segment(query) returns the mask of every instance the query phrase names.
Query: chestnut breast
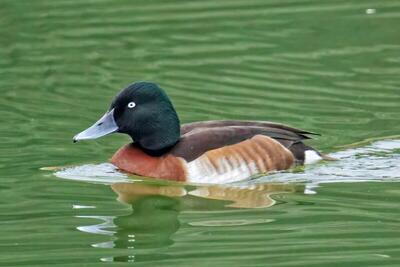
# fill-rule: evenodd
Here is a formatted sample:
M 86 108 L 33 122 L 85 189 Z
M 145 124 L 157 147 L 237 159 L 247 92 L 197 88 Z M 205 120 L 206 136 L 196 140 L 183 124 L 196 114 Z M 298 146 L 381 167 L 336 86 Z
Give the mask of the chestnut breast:
M 127 144 L 118 150 L 112 157 L 111 162 L 113 164 L 121 170 L 138 175 L 176 181 L 186 181 L 186 162 L 182 158 L 173 156 L 168 154 L 158 157 L 154 157 L 149 155 L 133 144 Z

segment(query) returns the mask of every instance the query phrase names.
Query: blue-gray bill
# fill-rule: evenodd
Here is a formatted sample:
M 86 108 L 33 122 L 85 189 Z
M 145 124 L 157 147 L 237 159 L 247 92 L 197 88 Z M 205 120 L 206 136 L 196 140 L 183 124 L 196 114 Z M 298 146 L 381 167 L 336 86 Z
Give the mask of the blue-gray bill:
M 118 127 L 114 119 L 114 109 L 112 109 L 104 114 L 99 120 L 90 127 L 83 131 L 73 137 L 73 141 L 74 143 L 81 140 L 95 139 L 104 136 L 118 131 Z

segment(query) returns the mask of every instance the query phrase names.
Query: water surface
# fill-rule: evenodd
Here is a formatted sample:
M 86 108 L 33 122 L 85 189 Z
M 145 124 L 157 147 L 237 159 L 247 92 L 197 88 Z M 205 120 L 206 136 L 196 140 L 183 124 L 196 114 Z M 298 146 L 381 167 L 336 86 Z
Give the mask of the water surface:
M 2 0 L 0 4 L 0 117 L 0 167 L 1 213 L 0 266 L 101 266 L 105 264 L 124 266 L 355 266 L 396 266 L 400 265 L 399 200 L 400 68 L 400 37 L 397 26 L 400 22 L 400 2 L 396 0 L 374 1 L 257 0 L 219 1 L 109 1 L 53 1 L 47 0 L 25 1 Z M 317 165 L 227 186 L 185 186 L 173 184 L 160 184 L 118 174 L 106 163 L 116 149 L 130 140 L 122 135 L 109 136 L 97 141 L 72 144 L 71 137 L 88 126 L 106 110 L 113 96 L 126 85 L 139 79 L 158 82 L 171 97 L 183 122 L 213 119 L 255 119 L 281 122 L 323 134 L 309 143 L 342 159 L 337 162 Z M 57 172 L 39 170 L 49 166 L 79 166 Z

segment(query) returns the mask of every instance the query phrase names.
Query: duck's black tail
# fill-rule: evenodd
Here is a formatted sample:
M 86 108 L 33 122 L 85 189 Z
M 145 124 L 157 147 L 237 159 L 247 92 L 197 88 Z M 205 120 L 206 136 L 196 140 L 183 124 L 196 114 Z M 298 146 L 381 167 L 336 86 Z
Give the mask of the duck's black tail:
M 312 147 L 307 145 L 302 142 L 296 142 L 287 148 L 291 151 L 295 158 L 297 163 L 301 165 L 306 163 L 315 162 L 319 160 L 333 161 L 338 160 L 328 155 L 322 153 Z M 320 159 L 317 158 L 320 157 Z

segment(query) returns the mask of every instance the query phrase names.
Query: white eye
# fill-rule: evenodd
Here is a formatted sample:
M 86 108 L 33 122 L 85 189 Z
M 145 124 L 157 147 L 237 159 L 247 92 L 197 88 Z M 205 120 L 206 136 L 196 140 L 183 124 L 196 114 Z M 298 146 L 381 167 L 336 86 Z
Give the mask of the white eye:
M 136 106 L 135 102 L 129 102 L 128 104 L 128 108 L 134 108 Z

